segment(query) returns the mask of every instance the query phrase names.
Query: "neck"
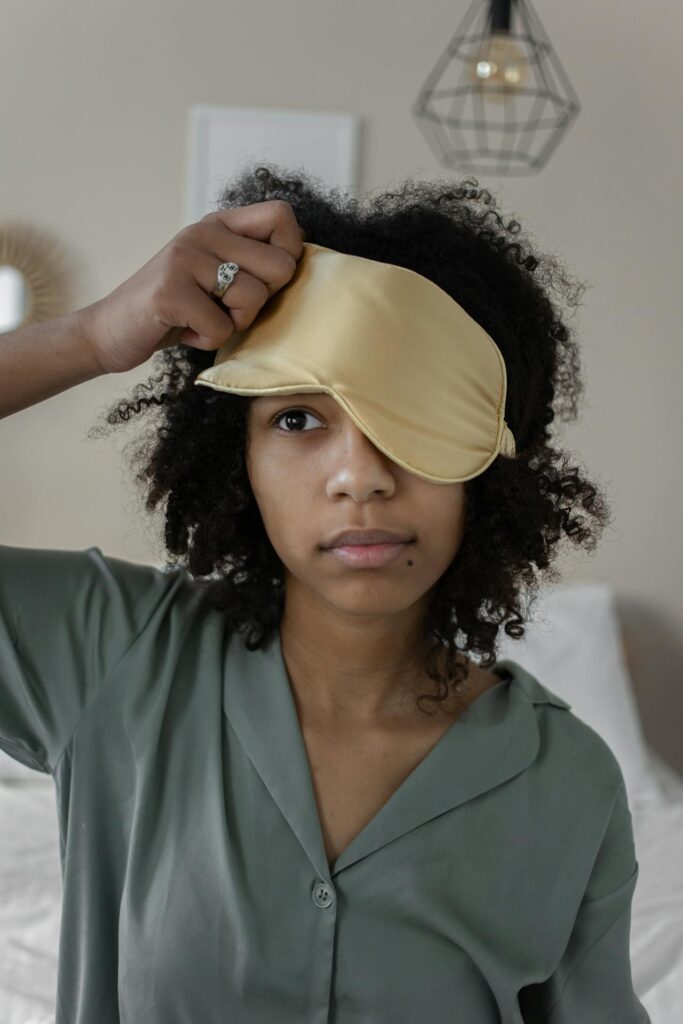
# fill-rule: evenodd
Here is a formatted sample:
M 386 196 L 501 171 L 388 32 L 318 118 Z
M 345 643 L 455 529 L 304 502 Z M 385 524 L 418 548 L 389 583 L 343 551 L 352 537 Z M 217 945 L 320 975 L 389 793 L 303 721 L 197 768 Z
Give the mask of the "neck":
M 424 631 L 423 609 L 402 610 L 391 616 L 346 615 L 316 599 L 307 600 L 302 594 L 292 601 L 288 591 L 280 624 L 280 637 L 283 655 L 297 708 L 302 722 L 342 728 L 379 725 L 418 714 L 425 719 L 414 703 L 418 694 L 435 691 L 435 683 L 426 674 L 424 660 L 428 644 Z

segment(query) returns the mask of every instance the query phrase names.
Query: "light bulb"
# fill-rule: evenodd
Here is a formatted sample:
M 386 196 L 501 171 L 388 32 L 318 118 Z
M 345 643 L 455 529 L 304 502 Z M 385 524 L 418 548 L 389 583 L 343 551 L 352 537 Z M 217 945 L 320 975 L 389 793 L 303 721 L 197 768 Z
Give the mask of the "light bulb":
M 509 95 L 525 85 L 528 79 L 528 60 L 519 46 L 505 33 L 493 33 L 488 36 L 472 63 L 470 75 L 472 81 L 479 86 L 484 97 L 491 101 L 504 101 Z

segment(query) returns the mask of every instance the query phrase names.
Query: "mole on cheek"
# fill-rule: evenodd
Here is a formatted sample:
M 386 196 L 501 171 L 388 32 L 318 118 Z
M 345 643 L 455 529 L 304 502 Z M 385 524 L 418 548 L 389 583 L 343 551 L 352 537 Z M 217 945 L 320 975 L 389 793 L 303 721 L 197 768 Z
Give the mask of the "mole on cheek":
M 410 566 L 414 565 L 413 560 L 410 559 L 407 560 L 407 565 Z

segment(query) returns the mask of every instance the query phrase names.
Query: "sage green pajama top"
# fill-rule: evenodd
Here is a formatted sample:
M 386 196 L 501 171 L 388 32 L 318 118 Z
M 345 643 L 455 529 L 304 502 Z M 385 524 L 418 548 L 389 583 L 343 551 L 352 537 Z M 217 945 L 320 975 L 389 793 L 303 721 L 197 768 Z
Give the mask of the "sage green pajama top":
M 328 867 L 311 777 L 278 632 L 267 649 L 249 651 L 241 634 L 228 632 L 222 614 L 208 605 L 204 586 L 179 567 L 167 571 L 106 556 L 97 546 L 77 552 L 0 546 L 0 747 L 13 758 L 54 778 L 63 884 L 55 1024 L 517 1024 L 651 1024 L 633 989 L 629 951 L 631 902 L 639 871 L 621 767 L 607 744 L 560 699 L 513 659 L 496 662 L 501 681 L 479 696 L 448 730 L 334 863 Z

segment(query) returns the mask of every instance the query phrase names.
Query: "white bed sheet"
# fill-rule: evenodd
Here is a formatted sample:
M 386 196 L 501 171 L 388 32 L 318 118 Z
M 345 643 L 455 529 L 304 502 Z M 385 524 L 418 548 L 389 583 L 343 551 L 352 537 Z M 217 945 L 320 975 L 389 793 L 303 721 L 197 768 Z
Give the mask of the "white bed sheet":
M 54 1024 L 58 941 L 62 893 L 55 798 L 52 778 L 36 776 L 36 782 L 0 782 L 0 1024 Z M 655 786 L 648 795 L 630 799 L 640 872 L 632 907 L 631 952 L 634 987 L 655 1024 L 681 1024 L 683 1017 L 683 779 L 651 750 Z

